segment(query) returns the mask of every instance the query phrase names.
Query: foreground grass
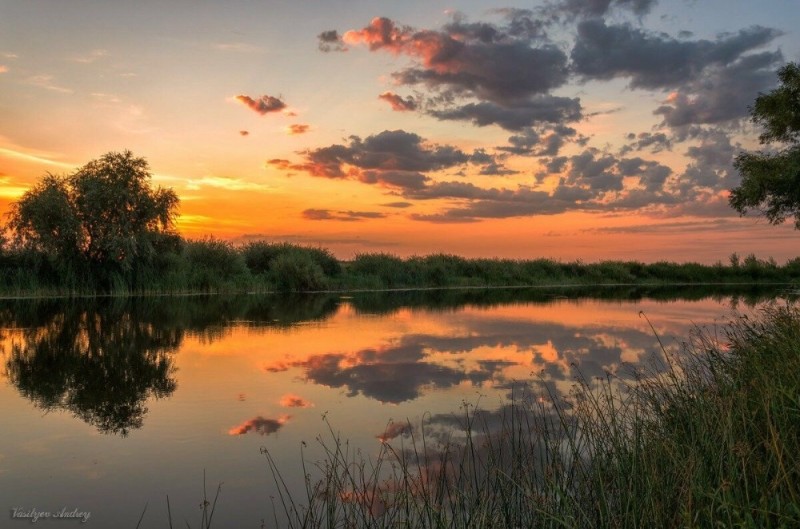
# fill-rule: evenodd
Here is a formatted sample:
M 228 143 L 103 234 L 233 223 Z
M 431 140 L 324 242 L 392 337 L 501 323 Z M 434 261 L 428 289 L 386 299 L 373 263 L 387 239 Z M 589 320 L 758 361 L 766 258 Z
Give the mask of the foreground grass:
M 497 413 L 465 408 L 459 428 L 447 435 L 434 429 L 431 421 L 419 428 L 405 424 L 399 441 L 385 442 L 376 458 L 365 460 L 333 431 L 322 443 L 327 456 L 312 469 L 302 468 L 307 481 L 304 497 L 293 496 L 285 485 L 277 462 L 265 452 L 278 489 L 275 525 L 295 528 L 346 527 L 516 528 L 521 527 L 794 527 L 800 526 L 800 310 L 786 306 L 767 309 L 758 319 L 740 318 L 718 334 L 704 332 L 695 334 L 680 353 L 663 352 L 662 361 L 637 374 L 636 383 L 625 383 L 611 375 L 597 382 L 579 378 L 568 398 L 549 393 L 514 398 Z M 319 481 L 310 475 L 322 473 Z
M 298 292 L 467 287 L 557 285 L 759 283 L 800 284 L 800 257 L 781 265 L 771 259 L 761 260 L 752 255 L 742 259 L 733 254 L 727 264 L 704 265 L 696 263 L 609 261 L 595 263 L 563 262 L 546 259 L 515 260 L 505 259 L 470 259 L 444 253 L 403 259 L 386 253 L 362 253 L 348 262 L 339 261 L 326 249 L 279 243 L 254 242 L 240 247 L 215 239 L 187 240 L 176 238 L 157 252 L 137 260 L 124 269 L 108 263 L 102 266 L 76 258 L 69 260 L 24 249 L 0 250 L 0 296 L 67 296 L 101 294 L 152 294 L 240 292 Z

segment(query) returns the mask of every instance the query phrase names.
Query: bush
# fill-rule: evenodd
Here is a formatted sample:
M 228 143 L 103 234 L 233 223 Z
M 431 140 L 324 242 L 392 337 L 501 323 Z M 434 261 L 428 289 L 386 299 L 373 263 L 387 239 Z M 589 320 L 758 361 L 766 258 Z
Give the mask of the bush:
M 249 273 L 243 257 L 233 247 L 230 243 L 210 237 L 206 239 L 189 241 L 185 244 L 184 255 L 188 268 L 188 288 L 206 291 L 228 289 L 247 280 Z
M 277 256 L 272 262 L 270 275 L 277 289 L 282 292 L 306 292 L 323 290 L 328 287 L 328 282 L 321 266 L 306 252 L 288 252 Z

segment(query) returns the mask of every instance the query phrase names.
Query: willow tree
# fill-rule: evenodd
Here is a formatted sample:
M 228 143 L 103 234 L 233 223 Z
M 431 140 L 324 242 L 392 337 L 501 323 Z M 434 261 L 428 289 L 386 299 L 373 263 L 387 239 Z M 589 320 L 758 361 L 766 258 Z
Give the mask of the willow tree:
M 737 155 L 735 166 L 742 177 L 741 185 L 731 190 L 729 204 L 743 216 L 752 208 L 764 216 L 771 224 L 780 224 L 790 217 L 794 217 L 795 229 L 800 229 L 800 66 L 795 63 L 789 63 L 778 71 L 780 85 L 775 90 L 758 96 L 751 111 L 752 121 L 763 127 L 764 131 L 759 137 L 760 144 L 774 146 L 769 150 Z
M 86 164 L 71 175 L 63 176 L 47 175 L 15 203 L 10 210 L 8 226 L 17 245 L 44 253 L 52 259 L 63 261 L 81 260 L 100 278 L 122 273 L 127 275 L 137 266 L 150 261 L 156 255 L 159 244 L 166 238 L 175 237 L 174 220 L 179 199 L 172 189 L 153 188 L 148 164 L 145 159 L 136 157 L 128 150 L 121 153 L 110 152 Z

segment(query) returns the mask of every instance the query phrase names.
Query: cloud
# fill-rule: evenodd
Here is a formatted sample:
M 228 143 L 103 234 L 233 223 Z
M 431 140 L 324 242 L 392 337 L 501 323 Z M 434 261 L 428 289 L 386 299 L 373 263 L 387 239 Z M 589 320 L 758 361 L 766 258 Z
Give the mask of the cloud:
M 638 134 L 630 133 L 625 137 L 632 142 L 625 145 L 621 150 L 621 154 L 627 154 L 631 152 L 643 150 L 649 148 L 652 152 L 656 153 L 672 149 L 672 141 L 665 133 L 661 132 L 652 133 L 648 132 L 643 132 Z
M 385 213 L 364 211 L 334 211 L 327 209 L 307 209 L 302 212 L 303 219 L 312 220 L 319 220 L 356 221 L 361 221 L 367 219 L 385 218 L 387 216 Z
M 5 73 L 9 71 L 9 69 L 7 66 L 0 64 L 0 73 Z
M 553 5 L 549 5 L 542 9 L 543 14 L 556 17 L 565 16 L 569 19 L 577 17 L 590 17 L 588 18 L 600 17 L 606 14 L 612 7 L 629 10 L 639 16 L 647 14 L 657 2 L 657 0 L 563 0 Z
M 538 156 L 557 156 L 561 148 L 567 141 L 571 141 L 577 135 L 577 131 L 573 128 L 561 125 L 551 128 L 545 128 L 541 130 L 536 130 L 529 127 L 508 138 L 509 145 L 499 147 L 496 149 L 518 155 L 527 156 L 533 155 Z
M 260 115 L 274 112 L 278 112 L 286 108 L 286 104 L 279 98 L 268 95 L 264 95 L 257 99 L 254 99 L 246 95 L 238 95 L 234 98 Z
M 385 207 L 400 208 L 408 208 L 413 206 L 413 204 L 409 202 L 399 201 L 397 202 L 393 202 L 381 204 L 381 205 Z
M 526 100 L 516 102 L 512 105 L 502 105 L 491 102 L 470 103 L 441 110 L 430 110 L 429 114 L 441 120 L 462 120 L 469 121 L 478 126 L 498 125 L 507 130 L 518 131 L 536 124 L 547 123 L 562 123 L 578 121 L 582 118 L 582 110 L 579 98 L 558 97 L 549 95 L 536 95 Z
M 321 52 L 343 52 L 348 50 L 337 30 L 327 30 L 329 31 L 324 31 L 317 36 L 318 40 L 318 47 Z
M 239 133 L 242 136 L 248 136 L 250 134 L 249 131 L 245 130 L 240 130 Z
M 262 53 L 265 51 L 263 48 L 250 44 L 242 42 L 222 42 L 213 44 L 212 48 L 219 51 L 249 54 L 256 53 Z
M 304 408 L 313 407 L 314 405 L 313 403 L 297 395 L 289 393 L 282 396 L 279 402 L 281 406 L 286 407 Z
M 783 61 L 783 54 L 779 51 L 749 55 L 742 57 L 731 64 L 709 68 L 691 82 L 679 88 L 668 97 L 664 104 L 656 109 L 653 114 L 663 115 L 663 124 L 669 127 L 679 127 L 695 124 L 716 124 L 748 117 L 748 110 L 759 93 L 766 92 L 775 86 L 776 81 L 774 72 Z
M 732 164 L 738 151 L 738 145 L 732 144 L 730 136 L 724 131 L 718 129 L 709 131 L 702 136 L 699 144 L 688 148 L 685 154 L 693 160 L 686 168 L 679 181 L 681 193 L 685 196 L 691 196 L 695 191 L 697 187 L 705 187 L 720 191 L 732 188 L 739 184 L 739 175 Z M 732 213 L 731 209 L 728 213 Z
M 398 403 L 416 399 L 424 388 L 442 388 L 454 386 L 466 381 L 479 384 L 492 378 L 492 372 L 483 369 L 467 372 L 461 369 L 457 369 L 425 361 L 426 354 L 423 345 L 418 343 L 411 343 L 379 348 L 369 348 L 350 353 L 330 353 L 313 355 L 306 359 L 289 362 L 289 367 L 298 367 L 304 370 L 308 381 L 329 387 L 348 388 L 348 396 L 362 395 L 383 402 Z
M 282 170 L 303 171 L 313 176 L 337 179 L 349 179 L 396 189 L 422 189 L 430 179 L 425 173 L 470 164 L 489 166 L 495 162 L 494 157 L 480 150 L 468 153 L 452 146 L 429 143 L 416 134 L 400 130 L 386 131 L 363 138 L 351 136 L 347 144 L 337 144 L 302 152 L 304 160 L 297 164 L 284 159 L 268 160 L 268 164 Z
M 59 85 L 54 82 L 54 76 L 47 74 L 40 74 L 26 78 L 25 82 L 30 85 L 56 92 L 70 94 L 74 92 L 74 90 Z
M 202 187 L 209 187 L 234 191 L 265 191 L 271 188 L 267 185 L 251 182 L 229 177 L 210 176 L 206 176 L 201 178 L 191 180 L 186 184 L 186 188 L 192 190 L 196 190 Z
M 409 422 L 402 423 L 394 422 L 390 422 L 383 433 L 374 436 L 379 440 L 384 443 L 401 436 L 407 437 L 411 435 L 415 428 Z
M 278 432 L 292 417 L 288 415 L 283 415 L 276 419 L 266 418 L 259 416 L 246 421 L 232 428 L 228 432 L 229 435 L 241 435 L 252 432 L 262 435 L 268 435 Z
M 650 33 L 627 24 L 608 26 L 603 19 L 592 19 L 579 22 L 577 39 L 570 56 L 576 73 L 586 80 L 593 79 L 607 80 L 619 77 L 628 77 L 632 88 L 657 89 L 675 87 L 685 83 L 695 81 L 706 68 L 726 66 L 736 61 L 743 53 L 765 45 L 782 34 L 778 30 L 758 26 L 742 29 L 737 33 L 719 35 L 716 40 L 683 41 L 661 34 Z
M 506 9 L 493 11 L 503 17 L 502 23 L 479 22 L 470 24 L 459 14 L 438 30 L 428 29 L 417 30 L 384 17 L 375 18 L 365 28 L 345 32 L 341 41 L 352 46 L 363 45 L 373 52 L 382 51 L 411 58 L 411 66 L 394 72 L 392 76 L 397 84 L 426 88 L 435 94 L 425 101 L 424 111 L 440 119 L 467 120 L 480 126 L 496 124 L 515 131 L 540 121 L 572 120 L 580 117 L 580 100 L 551 96 L 548 92 L 565 84 L 568 77 L 567 56 L 558 46 L 548 40 L 541 21 L 529 10 Z
M 100 49 L 96 49 L 86 54 L 72 57 L 70 61 L 85 64 L 90 64 L 95 62 L 98 60 L 109 56 L 109 52 L 106 50 Z
M 400 96 L 391 92 L 384 92 L 377 97 L 389 103 L 392 109 L 392 110 L 401 112 L 408 111 L 413 111 L 417 109 L 417 103 L 413 98 L 409 96 L 404 99 Z
M 293 124 L 288 127 L 288 133 L 291 135 L 297 135 L 306 133 L 310 129 L 310 125 L 306 124 Z

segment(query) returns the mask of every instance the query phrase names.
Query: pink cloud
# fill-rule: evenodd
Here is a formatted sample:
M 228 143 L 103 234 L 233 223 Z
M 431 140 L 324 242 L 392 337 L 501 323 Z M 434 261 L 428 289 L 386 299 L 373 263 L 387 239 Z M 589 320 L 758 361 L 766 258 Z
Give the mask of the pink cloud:
M 297 395 L 289 393 L 282 396 L 280 400 L 280 405 L 284 407 L 292 407 L 305 408 L 312 407 L 315 405 L 313 403 Z
M 386 92 L 379 95 L 378 98 L 387 102 L 388 102 L 394 111 L 412 111 L 417 109 L 417 103 L 410 96 L 405 99 L 394 93 L 390 92 Z
M 292 417 L 288 415 L 283 415 L 276 419 L 265 418 L 261 416 L 258 416 L 232 428 L 228 432 L 229 435 L 242 435 L 250 432 L 254 432 L 263 435 L 269 435 L 276 432 L 288 422 Z
M 277 112 L 286 108 L 286 104 L 279 98 L 267 95 L 264 95 L 257 99 L 254 99 L 246 95 L 237 95 L 235 99 L 261 115 L 273 112 Z

